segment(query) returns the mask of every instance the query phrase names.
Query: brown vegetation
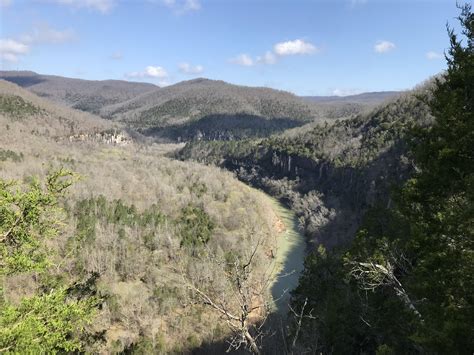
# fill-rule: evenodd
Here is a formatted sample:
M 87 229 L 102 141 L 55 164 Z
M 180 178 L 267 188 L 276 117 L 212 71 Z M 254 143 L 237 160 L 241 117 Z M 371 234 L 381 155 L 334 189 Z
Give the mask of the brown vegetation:
M 109 123 L 91 115 L 55 106 L 12 84 L 1 82 L 1 97 L 15 97 L 16 102 L 25 102 L 29 111 L 21 112 L 21 120 L 6 109 L 0 113 L 0 146 L 8 149 L 7 159 L 0 160 L 0 178 L 27 181 L 34 176 L 42 176 L 60 167 L 71 169 L 82 177 L 71 187 L 69 196 L 65 201 L 65 232 L 57 240 L 48 242 L 54 264 L 54 278 L 45 280 L 32 275 L 8 278 L 4 296 L 14 302 L 45 283 L 51 287 L 66 280 L 70 284 L 88 281 L 102 299 L 101 309 L 89 331 L 98 336 L 88 344 L 88 350 L 110 352 L 132 349 L 153 352 L 183 351 L 200 345 L 202 341 L 222 340 L 230 335 L 231 331 L 217 314 L 203 305 L 193 303 L 192 291 L 181 281 L 182 273 L 176 270 L 187 270 L 187 279 L 197 284 L 202 279 L 211 279 L 213 285 L 221 285 L 222 298 L 231 300 L 239 291 L 229 286 L 229 280 L 219 262 L 241 260 L 253 250 L 258 235 L 260 245 L 252 260 L 252 276 L 248 279 L 250 291 L 265 270 L 268 258 L 264 251 L 272 248 L 275 217 L 270 205 L 246 186 L 236 180 L 233 175 L 216 168 L 170 160 L 162 155 L 166 149 L 159 145 L 142 145 L 136 142 L 125 145 L 89 138 L 113 128 Z M 238 303 L 229 303 L 229 312 L 240 312 Z M 83 134 L 83 140 L 70 140 L 71 135 Z M 267 289 L 262 289 L 260 296 L 265 299 Z M 13 153 L 22 159 L 10 159 Z M 214 255 L 211 260 L 204 255 Z

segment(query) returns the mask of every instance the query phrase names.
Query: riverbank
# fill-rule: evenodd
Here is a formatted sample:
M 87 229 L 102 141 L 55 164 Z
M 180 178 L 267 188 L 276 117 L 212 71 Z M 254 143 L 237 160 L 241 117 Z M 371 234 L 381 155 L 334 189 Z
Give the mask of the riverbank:
M 290 297 L 290 291 L 297 287 L 300 274 L 304 268 L 304 261 L 306 254 L 306 245 L 304 237 L 299 228 L 298 224 L 298 220 L 295 214 L 276 199 L 268 195 L 266 195 L 270 202 L 274 211 L 278 218 L 278 225 L 279 233 L 277 237 L 277 249 L 275 253 L 274 263 L 273 280 L 270 286 L 274 309 L 281 315 L 285 315 L 288 310 L 288 304 Z

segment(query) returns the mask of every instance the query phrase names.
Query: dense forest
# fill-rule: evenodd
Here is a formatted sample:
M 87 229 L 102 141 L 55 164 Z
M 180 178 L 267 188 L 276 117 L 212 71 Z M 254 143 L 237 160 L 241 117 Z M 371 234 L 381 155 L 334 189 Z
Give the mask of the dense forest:
M 474 16 L 470 4 L 459 7 L 461 34 L 448 27 L 450 47 L 446 54 L 447 70 L 405 93 L 364 94 L 357 100 L 306 98 L 266 88 L 248 88 L 200 78 L 162 88 L 153 85 L 113 81 L 93 82 L 21 72 L 3 72 L 0 87 L 0 352 L 10 354 L 35 353 L 180 354 L 229 352 L 263 354 L 473 354 L 474 346 Z M 306 239 L 307 254 L 297 287 L 291 290 L 286 309 L 276 311 L 270 290 L 280 270 L 274 259 L 285 227 L 268 197 L 259 189 L 280 200 L 297 215 L 296 224 Z
M 57 106 L 8 82 L 0 82 L 0 168 L 2 178 L 0 188 L 2 306 L 0 316 L 0 350 L 7 353 L 92 352 L 187 352 L 205 342 L 219 342 L 232 337 L 233 332 L 214 310 L 207 307 L 199 292 L 218 300 L 225 300 L 223 305 L 228 312 L 255 318 L 260 309 L 263 314 L 269 301 L 266 287 L 271 265 L 269 250 L 274 249 L 276 216 L 265 198 L 236 180 L 231 174 L 216 168 L 170 160 L 162 155 L 175 147 L 133 139 L 122 127 L 88 114 Z M 242 295 L 251 291 L 253 300 L 245 299 L 244 307 L 257 307 L 251 315 L 239 312 Z M 246 333 L 255 323 L 249 321 L 245 326 Z M 261 288 L 260 294 L 254 293 L 256 285 Z
M 346 353 L 350 352 L 389 353 L 447 353 L 470 354 L 474 348 L 473 337 L 473 305 L 474 283 L 473 232 L 474 202 L 473 196 L 474 150 L 474 16 L 467 4 L 459 18 L 464 30 L 462 39 L 449 29 L 451 47 L 447 55 L 448 69 L 444 76 L 435 80 L 432 95 L 426 102 L 435 121 L 428 127 L 416 126 L 410 129 L 407 139 L 416 169 L 407 181 L 391 194 L 394 203 L 387 207 L 376 205 L 368 210 L 352 244 L 348 247 L 328 252 L 321 247 L 307 258 L 305 272 L 293 297 L 294 307 L 313 309 L 313 318 L 303 319 L 301 348 L 325 352 Z
M 285 201 L 299 216 L 313 249 L 305 261 L 305 268 L 298 287 L 293 293 L 292 303 L 301 322 L 293 330 L 299 337 L 292 351 L 296 353 L 471 353 L 473 348 L 473 227 L 473 154 L 474 52 L 474 21 L 470 6 L 465 5 L 459 18 L 464 30 L 460 36 L 448 29 L 451 47 L 447 55 L 448 71 L 397 99 L 370 112 L 351 119 L 294 131 L 266 139 L 235 142 L 191 142 L 179 153 L 177 157 L 221 165 L 236 172 L 239 178 L 262 188 Z

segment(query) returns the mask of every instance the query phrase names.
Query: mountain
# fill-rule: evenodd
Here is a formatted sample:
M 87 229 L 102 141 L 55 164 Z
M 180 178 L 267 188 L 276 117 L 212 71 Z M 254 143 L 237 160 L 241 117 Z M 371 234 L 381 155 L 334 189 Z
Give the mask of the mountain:
M 110 120 L 122 122 L 132 128 L 146 134 L 169 141 L 187 141 L 196 139 L 213 140 L 230 140 L 254 137 L 264 137 L 309 123 L 338 119 L 345 119 L 367 111 L 396 92 L 376 93 L 368 93 L 345 98 L 323 97 L 299 97 L 291 93 L 270 88 L 239 86 L 220 81 L 201 78 L 182 82 L 163 88 L 150 84 L 113 80 L 93 81 L 38 74 L 27 71 L 2 71 L 0 78 L 13 82 L 38 95 L 74 108 L 93 113 Z
M 303 96 L 302 99 L 312 106 L 314 110 L 318 111 L 324 117 L 328 119 L 342 119 L 369 112 L 377 106 L 385 103 L 400 96 L 403 92 L 393 91 L 386 91 L 384 92 L 371 92 L 347 96 Z
M 368 92 L 354 95 L 342 96 L 302 96 L 303 99 L 309 102 L 320 103 L 329 103 L 340 102 L 366 104 L 371 104 L 375 105 L 380 104 L 387 100 L 392 99 L 400 95 L 402 93 L 399 91 L 382 91 L 380 92 Z
M 269 200 L 240 182 L 231 174 L 214 167 L 176 161 L 163 157 L 163 152 L 171 147 L 137 141 L 123 133 L 121 124 L 47 100 L 10 82 L 0 80 L 0 250 L 2 291 L 0 313 L 0 348 L 19 353 L 81 352 L 92 353 L 191 353 L 192 349 L 209 340 L 223 340 L 233 335 L 225 322 L 211 309 L 196 300 L 189 304 L 190 284 L 198 285 L 207 291 L 214 291 L 228 302 L 231 312 L 240 312 L 232 269 L 223 273 L 223 265 L 252 256 L 252 274 L 244 279 L 253 301 L 259 286 L 266 300 L 270 295 L 259 275 L 265 275 L 272 260 L 269 250 L 275 250 L 276 216 Z M 88 317 L 93 317 L 93 322 L 80 322 Z M 43 255 L 47 266 L 40 269 Z M 76 342 L 62 342 L 75 336 Z M 37 341 L 50 335 L 53 340 Z M 90 305 L 79 310 L 75 305 L 86 305 Z
M 158 89 L 154 84 L 113 80 L 95 81 L 69 78 L 58 76 L 37 74 L 31 71 L 0 71 L 0 78 L 14 83 L 40 96 L 76 109 L 97 114 L 105 106 L 125 101 L 144 93 Z
M 89 113 L 69 108 L 55 103 L 38 96 L 31 92 L 26 90 L 15 84 L 4 80 L 0 80 L 0 125 L 3 125 L 2 139 L 25 141 L 29 140 L 24 136 L 29 134 L 57 139 L 67 138 L 76 135 L 91 135 L 102 132 L 112 130 L 120 130 L 121 124 L 111 122 Z
M 428 91 L 429 83 L 415 91 L 402 94 L 366 112 L 360 113 L 351 118 L 330 123 L 308 125 L 262 140 L 249 140 L 229 142 L 189 142 L 178 155 L 179 159 L 218 164 L 237 173 L 240 179 L 262 188 L 274 196 L 283 200 L 297 213 L 309 239 L 317 245 L 321 243 L 328 247 L 340 246 L 353 238 L 364 212 L 377 201 L 387 204 L 390 187 L 404 180 L 411 174 L 413 168 L 407 155 L 405 136 L 408 127 L 415 125 L 428 125 L 431 120 L 428 108 L 418 97 Z
M 149 133 L 158 134 L 174 138 L 190 139 L 194 138 L 221 139 L 231 139 L 252 136 L 266 135 L 270 133 L 301 125 L 318 118 L 319 114 L 300 98 L 288 92 L 266 88 L 237 86 L 225 82 L 200 78 L 194 80 L 186 81 L 141 95 L 128 101 L 105 107 L 100 112 L 102 116 L 127 123 L 134 127 Z

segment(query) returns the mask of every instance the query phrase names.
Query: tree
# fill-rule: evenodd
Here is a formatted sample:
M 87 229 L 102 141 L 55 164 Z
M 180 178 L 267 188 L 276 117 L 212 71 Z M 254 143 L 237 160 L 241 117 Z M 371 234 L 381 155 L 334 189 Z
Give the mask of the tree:
M 327 256 L 323 253 L 313 253 L 308 259 L 298 288 L 293 295 L 293 308 L 300 309 L 307 303 L 315 319 L 308 320 L 300 336 L 303 347 L 327 353 L 335 352 L 396 353 L 444 353 L 471 354 L 474 350 L 474 84 L 474 16 L 469 5 L 460 6 L 459 20 L 463 29 L 461 37 L 448 27 L 450 48 L 446 56 L 448 68 L 445 73 L 435 80 L 432 91 L 426 99 L 434 120 L 431 125 L 413 127 L 408 137 L 411 155 L 415 169 L 411 178 L 392 195 L 394 203 L 388 210 L 377 205 L 367 213 L 352 245 L 344 252 L 334 252 Z M 333 323 L 346 331 L 334 340 Z M 330 290 L 328 296 L 322 290 Z
M 61 220 L 59 216 L 59 199 L 73 182 L 75 177 L 70 171 L 60 170 L 48 175 L 44 188 L 36 178 L 29 186 L 20 186 L 17 182 L 0 180 L 0 252 L 2 257 L 0 261 L 0 272 L 3 288 L 7 277 L 29 272 L 46 273 L 51 262 L 46 256 L 45 239 L 57 236 L 60 232 Z M 54 289 L 45 288 L 44 293 L 22 299 L 19 305 L 11 304 L 3 296 L 2 307 L 0 314 L 0 352 L 23 353 L 48 353 L 62 351 L 68 352 L 81 350 L 83 345 L 81 338 L 84 327 L 92 318 L 97 299 L 90 297 L 73 297 L 74 288 L 64 285 Z
M 181 245 L 183 246 L 195 248 L 202 246 L 209 242 L 210 239 L 215 226 L 208 214 L 201 208 L 189 205 L 187 207 L 183 208 L 178 222 L 180 227 L 181 237 Z
M 415 348 L 444 353 L 457 353 L 472 352 L 474 348 L 472 333 L 474 326 L 474 153 L 474 20 L 470 4 L 460 7 L 459 20 L 463 28 L 464 39 L 460 39 L 449 26 L 448 31 L 451 46 L 446 56 L 448 68 L 445 74 L 435 80 L 432 96 L 428 101 L 434 121 L 430 127 L 414 127 L 410 140 L 416 172 L 395 197 L 396 207 L 390 214 L 391 223 L 396 218 L 408 227 L 404 235 L 391 229 L 384 234 L 372 233 L 363 233 L 358 237 L 381 240 L 382 236 L 388 241 L 383 245 L 379 244 L 364 254 L 368 250 L 353 248 L 349 259 L 352 266 L 351 274 L 360 281 L 362 287 L 381 288 L 390 288 L 415 315 L 410 324 L 413 330 L 411 337 Z
M 190 292 L 192 302 L 206 306 L 214 310 L 230 329 L 233 335 L 230 341 L 229 349 L 238 349 L 243 346 L 248 348 L 255 354 L 261 354 L 258 342 L 263 335 L 262 328 L 270 309 L 267 292 L 271 279 L 271 271 L 267 270 L 257 274 L 255 266 L 261 241 L 260 239 L 253 243 L 245 255 L 228 254 L 222 255 L 207 249 L 205 254 L 200 257 L 205 266 L 201 265 L 192 265 L 202 270 L 206 270 L 206 274 L 193 274 L 192 270 L 179 270 L 184 284 Z M 212 277 L 213 272 L 220 274 L 224 273 L 224 277 L 220 276 Z

